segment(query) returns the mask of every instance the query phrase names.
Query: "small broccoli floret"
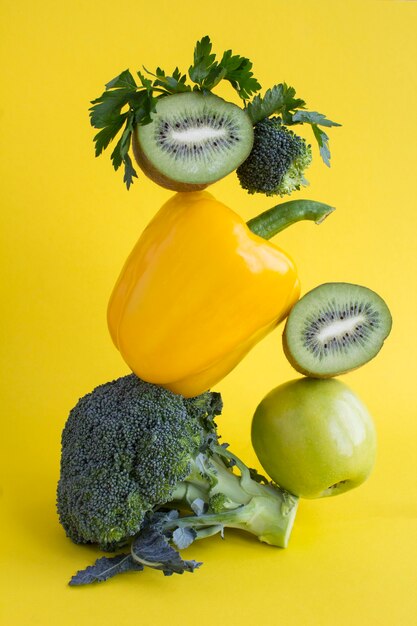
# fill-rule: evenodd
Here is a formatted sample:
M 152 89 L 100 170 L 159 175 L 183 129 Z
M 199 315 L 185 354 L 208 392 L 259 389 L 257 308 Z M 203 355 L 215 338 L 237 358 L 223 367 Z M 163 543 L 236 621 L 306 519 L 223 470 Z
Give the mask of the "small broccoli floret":
M 61 473 L 58 486 L 57 503 L 60 520 L 68 536 L 76 543 L 98 543 L 101 548 L 109 550 L 124 544 L 140 530 L 146 513 L 169 501 L 177 484 L 190 474 L 191 458 L 197 454 L 208 435 L 207 426 L 212 403 L 218 406 L 218 394 L 207 393 L 185 402 L 183 398 L 161 387 L 144 382 L 132 374 L 98 387 L 80 400 L 70 414 L 62 435 Z M 198 418 L 207 418 L 205 430 Z
M 227 527 L 243 529 L 272 545 L 286 547 L 296 512 L 298 499 L 257 475 L 227 449 L 226 445 L 219 446 L 214 417 L 220 413 L 222 406 L 220 394 L 208 392 L 189 400 L 156 385 L 142 381 L 132 374 L 98 387 L 80 400 L 70 414 L 62 435 L 61 475 L 58 486 L 57 503 L 60 520 L 68 536 L 76 543 L 95 543 L 108 552 L 130 543 L 130 553 L 110 558 L 101 558 L 95 564 L 76 574 L 70 584 L 75 585 L 104 580 L 121 572 L 142 569 L 147 566 L 162 570 L 166 575 L 191 571 L 200 565 L 194 561 L 183 561 L 175 548 L 185 548 L 196 539 L 201 539 L 222 531 Z
M 268 196 L 277 195 L 282 196 L 291 194 L 295 190 L 308 183 L 304 176 L 304 172 L 310 164 L 312 159 L 311 148 L 304 139 L 300 137 L 283 125 L 279 117 L 265 118 L 254 126 L 254 142 L 252 150 L 248 157 L 237 169 L 237 173 L 241 186 L 250 193 L 263 193 Z

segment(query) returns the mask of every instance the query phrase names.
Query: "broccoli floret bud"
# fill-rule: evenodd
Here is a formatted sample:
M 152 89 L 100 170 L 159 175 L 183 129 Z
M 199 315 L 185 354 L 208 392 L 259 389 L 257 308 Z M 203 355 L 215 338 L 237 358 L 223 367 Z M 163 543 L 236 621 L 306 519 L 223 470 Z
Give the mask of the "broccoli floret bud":
M 169 501 L 177 484 L 190 474 L 191 458 L 197 454 L 209 435 L 215 437 L 214 425 L 208 418 L 209 413 L 219 411 L 219 396 L 208 392 L 195 399 L 187 400 L 161 387 L 144 382 L 132 374 L 100 386 L 80 400 L 70 413 L 62 437 L 61 471 L 57 495 L 57 504 L 60 520 L 68 536 L 76 543 L 97 543 L 102 549 L 111 550 L 124 544 L 140 530 L 146 513 Z
M 304 172 L 310 164 L 312 159 L 311 148 L 304 139 L 300 137 L 283 125 L 279 117 L 265 119 L 257 123 L 254 128 L 254 142 L 252 150 L 248 157 L 237 169 L 237 173 L 241 186 L 250 193 L 263 193 L 268 196 L 277 195 L 282 196 L 291 194 L 295 190 L 308 183 L 304 176 Z

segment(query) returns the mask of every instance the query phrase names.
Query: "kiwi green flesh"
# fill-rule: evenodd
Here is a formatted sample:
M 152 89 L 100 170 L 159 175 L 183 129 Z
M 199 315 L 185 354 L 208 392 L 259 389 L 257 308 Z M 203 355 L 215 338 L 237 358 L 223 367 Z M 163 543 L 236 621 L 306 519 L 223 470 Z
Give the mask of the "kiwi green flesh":
M 241 108 L 214 95 L 187 92 L 162 98 L 158 101 L 152 123 L 136 127 L 134 135 L 134 152 L 136 160 L 145 173 L 158 183 L 171 189 L 180 190 L 177 183 L 196 186 L 207 185 L 220 179 L 238 167 L 249 156 L 253 143 L 253 126 L 248 116 Z
M 171 179 L 160 172 L 148 159 L 142 149 L 138 141 L 137 132 L 134 132 L 132 136 L 132 147 L 134 156 L 137 163 L 145 175 L 157 184 L 165 188 L 179 192 L 203 191 L 210 183 L 198 184 L 185 183 Z
M 391 329 L 392 321 L 390 312 L 384 300 L 376 293 L 365 287 L 347 283 L 326 283 L 314 289 L 301 298 L 292 309 L 286 323 L 283 336 L 283 345 L 285 354 L 294 368 L 301 373 L 312 377 L 323 378 L 335 376 L 357 368 L 374 358 L 381 348 Z

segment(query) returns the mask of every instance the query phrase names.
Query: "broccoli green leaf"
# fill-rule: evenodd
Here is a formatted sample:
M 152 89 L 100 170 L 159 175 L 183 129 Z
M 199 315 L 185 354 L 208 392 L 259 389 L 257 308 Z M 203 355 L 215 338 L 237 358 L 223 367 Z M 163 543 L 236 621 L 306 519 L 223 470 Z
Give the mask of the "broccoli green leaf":
M 195 515 L 199 516 L 204 514 L 207 510 L 207 503 L 201 498 L 196 498 L 191 502 L 190 507 L 195 514 Z M 196 465 L 203 473 L 204 469 L 203 464 L 199 463 L 199 459 L 197 456 L 196 461 Z
M 191 545 L 197 537 L 197 533 L 194 528 L 182 527 L 178 527 L 173 533 L 172 537 L 173 541 L 178 548 L 179 549 L 185 549 Z
M 155 569 L 162 570 L 166 577 L 175 573 L 182 574 L 187 571 L 192 572 L 202 564 L 193 560 L 183 560 L 175 549 L 170 545 L 167 536 L 157 527 L 151 525 L 141 531 L 138 536 L 134 539 L 131 549 L 133 559 L 140 563 L 144 564 Z
M 71 579 L 69 583 L 70 586 L 76 586 L 88 584 L 96 582 L 103 582 L 116 575 L 122 573 L 129 571 L 142 571 L 144 566 L 132 558 L 131 554 L 122 554 L 114 557 L 103 557 L 99 559 L 92 565 L 87 567 L 83 570 L 78 571 Z
M 268 479 L 257 471 L 257 469 L 253 468 L 249 468 L 250 476 L 252 480 L 258 483 L 263 484 L 267 484 L 269 483 Z

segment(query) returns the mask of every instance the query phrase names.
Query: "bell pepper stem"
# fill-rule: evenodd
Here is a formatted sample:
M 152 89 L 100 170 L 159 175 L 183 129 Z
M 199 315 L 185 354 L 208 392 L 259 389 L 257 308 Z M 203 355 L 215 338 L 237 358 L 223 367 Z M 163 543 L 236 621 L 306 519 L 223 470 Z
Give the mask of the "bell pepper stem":
M 247 222 L 248 228 L 255 234 L 265 239 L 271 238 L 289 226 L 301 220 L 310 220 L 319 225 L 328 215 L 334 211 L 334 208 L 326 204 L 310 200 L 293 200 L 278 205 L 264 212 Z

